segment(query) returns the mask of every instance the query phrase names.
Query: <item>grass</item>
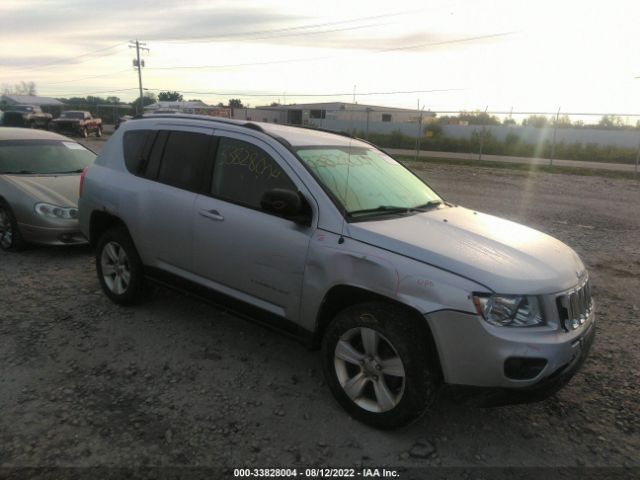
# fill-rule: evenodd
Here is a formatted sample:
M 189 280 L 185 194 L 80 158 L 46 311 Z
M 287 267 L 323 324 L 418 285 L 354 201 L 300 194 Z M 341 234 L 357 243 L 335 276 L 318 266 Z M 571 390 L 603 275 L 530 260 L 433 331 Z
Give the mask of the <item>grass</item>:
M 398 155 L 393 157 L 405 164 L 409 163 L 436 164 L 450 165 L 481 168 L 487 168 L 507 170 L 522 172 L 528 174 L 545 173 L 584 176 L 597 176 L 609 178 L 632 180 L 636 180 L 633 172 L 628 172 L 600 169 L 575 167 L 542 165 L 523 163 L 501 162 L 496 161 L 455 159 L 432 157 L 421 157 L 416 161 L 414 157 Z

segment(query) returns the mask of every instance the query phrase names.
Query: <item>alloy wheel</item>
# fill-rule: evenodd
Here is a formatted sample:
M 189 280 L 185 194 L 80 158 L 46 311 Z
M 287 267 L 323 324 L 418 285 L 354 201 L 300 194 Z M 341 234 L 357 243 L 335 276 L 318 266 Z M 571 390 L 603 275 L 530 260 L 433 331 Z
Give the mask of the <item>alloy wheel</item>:
M 367 411 L 380 413 L 388 411 L 396 407 L 401 400 L 405 390 L 405 370 L 402 360 L 391 342 L 377 330 L 364 327 L 357 327 L 346 331 L 340 338 L 335 347 L 334 360 L 335 371 L 339 382 L 346 395 L 360 407 Z
M 10 248 L 13 242 L 13 230 L 10 218 L 8 212 L 4 209 L 0 207 L 0 246 L 5 249 Z
M 103 247 L 101 255 L 101 268 L 104 281 L 108 289 L 116 295 L 121 295 L 125 293 L 130 285 L 131 277 L 131 269 L 129 259 L 123 247 L 115 241 L 110 241 Z

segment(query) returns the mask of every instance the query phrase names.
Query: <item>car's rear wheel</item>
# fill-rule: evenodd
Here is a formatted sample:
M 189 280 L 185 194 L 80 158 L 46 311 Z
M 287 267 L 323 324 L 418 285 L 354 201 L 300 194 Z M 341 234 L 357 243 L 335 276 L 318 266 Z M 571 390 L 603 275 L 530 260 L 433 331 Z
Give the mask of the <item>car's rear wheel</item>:
M 143 265 L 132 241 L 126 229 L 122 227 L 116 227 L 105 232 L 99 239 L 96 252 L 96 268 L 99 281 L 104 292 L 115 303 L 126 305 L 137 303 L 144 299 L 144 280 Z
M 96 137 L 101 137 L 102 135 L 102 127 L 100 126 L 98 126 L 96 130 Z
M 19 229 L 17 221 L 9 205 L 0 199 L 0 249 L 7 251 L 18 251 L 24 249 L 27 244 L 24 240 Z
M 324 372 L 329 386 L 339 403 L 356 419 L 379 428 L 396 428 L 411 422 L 423 414 L 435 397 L 438 384 L 434 366 L 430 364 L 429 343 L 425 327 L 418 322 L 409 311 L 391 304 L 379 303 L 363 303 L 348 308 L 339 313 L 327 328 L 322 342 L 322 355 Z
M 82 138 L 87 138 L 88 136 L 88 131 L 86 127 L 83 127 L 80 132 Z

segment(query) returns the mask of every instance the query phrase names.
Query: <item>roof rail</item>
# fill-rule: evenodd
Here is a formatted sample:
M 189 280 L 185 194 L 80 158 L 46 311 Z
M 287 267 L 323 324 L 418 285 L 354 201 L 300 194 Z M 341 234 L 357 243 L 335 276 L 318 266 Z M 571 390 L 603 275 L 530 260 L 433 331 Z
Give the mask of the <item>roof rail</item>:
M 287 123 L 282 125 L 300 128 L 328 133 L 334 134 L 350 138 L 358 138 L 353 135 L 347 132 L 322 128 L 306 125 L 300 125 Z

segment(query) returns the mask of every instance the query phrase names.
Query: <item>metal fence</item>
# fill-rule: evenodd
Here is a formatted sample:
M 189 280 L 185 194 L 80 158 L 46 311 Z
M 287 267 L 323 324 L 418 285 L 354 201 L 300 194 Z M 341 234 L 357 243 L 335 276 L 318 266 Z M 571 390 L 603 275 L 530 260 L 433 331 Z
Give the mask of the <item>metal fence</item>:
M 552 167 L 557 159 L 632 164 L 637 175 L 640 159 L 640 114 L 561 112 L 484 111 L 479 112 L 438 111 L 399 109 L 352 104 L 343 104 L 338 107 L 322 108 L 322 104 L 233 109 L 233 118 L 276 123 L 299 124 L 349 133 L 389 148 L 414 149 L 416 157 L 425 151 L 466 153 L 471 158 L 481 160 L 488 155 L 543 159 Z

